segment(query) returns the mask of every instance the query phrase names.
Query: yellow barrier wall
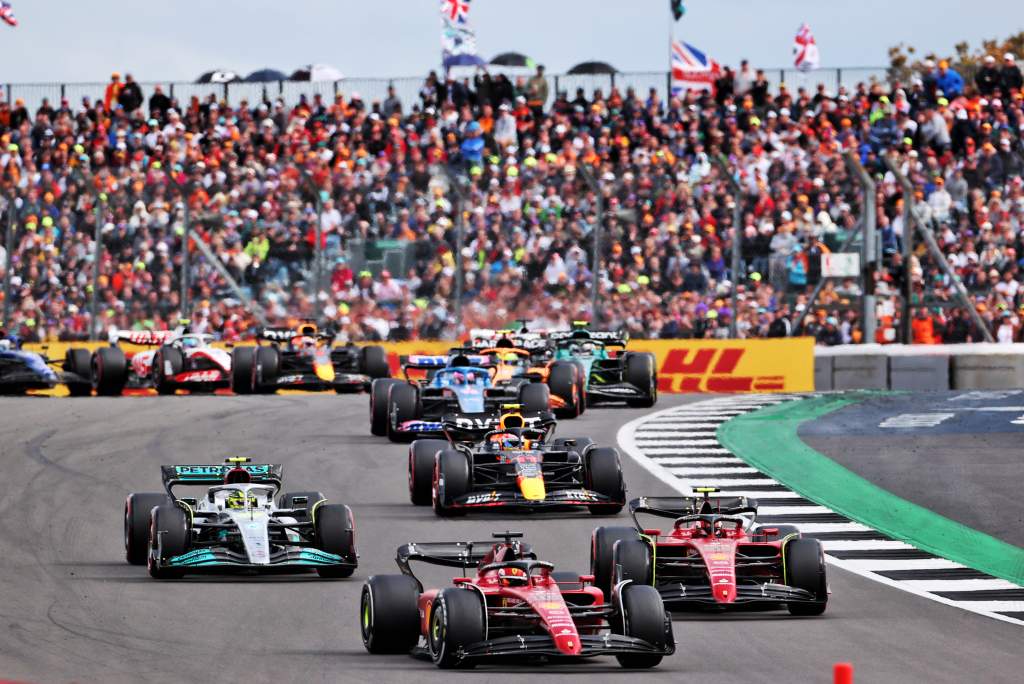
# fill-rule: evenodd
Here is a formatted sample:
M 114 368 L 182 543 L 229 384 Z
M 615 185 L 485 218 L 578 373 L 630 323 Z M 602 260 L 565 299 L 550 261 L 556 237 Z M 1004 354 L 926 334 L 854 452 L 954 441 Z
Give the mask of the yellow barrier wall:
M 743 340 L 634 340 L 629 342 L 628 350 L 652 352 L 656 355 L 659 380 L 659 391 L 667 393 L 692 392 L 734 393 L 741 392 L 794 392 L 813 391 L 814 338 L 796 338 Z M 393 373 L 399 373 L 399 356 L 414 354 L 442 354 L 457 343 L 446 341 L 384 343 Z M 25 348 L 45 353 L 51 358 L 62 359 L 70 343 L 58 342 L 47 345 L 27 344 Z M 107 343 L 72 343 L 76 347 L 94 349 Z M 67 391 L 60 387 L 52 393 L 63 395 Z

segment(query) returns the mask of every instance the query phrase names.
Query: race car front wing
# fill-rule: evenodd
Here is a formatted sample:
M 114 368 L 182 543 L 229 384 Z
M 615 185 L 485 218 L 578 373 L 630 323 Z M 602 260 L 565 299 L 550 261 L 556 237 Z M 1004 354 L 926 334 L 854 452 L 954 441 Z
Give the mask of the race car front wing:
M 220 548 L 200 548 L 170 558 L 158 563 L 161 567 L 187 569 L 192 572 L 253 571 L 271 573 L 300 572 L 319 567 L 356 567 L 356 562 L 338 555 L 311 548 L 295 548 L 281 550 L 271 553 L 268 564 L 251 563 L 246 554 Z
M 479 660 L 494 657 L 527 656 L 566 657 L 556 646 L 553 638 L 549 635 L 515 635 L 492 639 L 472 644 L 463 648 L 460 653 L 461 660 Z M 675 651 L 674 638 L 669 638 L 663 648 L 641 639 L 609 633 L 598 635 L 579 635 L 581 652 L 573 657 L 587 657 L 634 654 L 643 655 L 672 655 Z M 669 619 L 667 634 L 671 637 L 671 623 Z
M 507 508 L 540 509 L 562 508 L 600 504 L 611 504 L 624 505 L 625 501 L 618 501 L 588 489 L 577 488 L 573 489 L 557 489 L 547 491 L 544 498 L 540 500 L 526 498 L 521 492 L 513 490 L 497 490 L 473 492 L 459 497 L 449 504 L 449 508 L 476 508 L 499 507 Z
M 777 604 L 782 603 L 818 602 L 817 596 L 808 591 L 782 584 L 773 583 L 753 584 L 741 584 L 736 587 L 736 599 L 730 603 L 722 603 L 714 599 L 711 585 L 693 585 L 681 583 L 663 583 L 656 587 L 665 603 L 678 605 L 693 604 L 717 605 L 725 607 L 732 605 L 751 605 L 761 603 Z

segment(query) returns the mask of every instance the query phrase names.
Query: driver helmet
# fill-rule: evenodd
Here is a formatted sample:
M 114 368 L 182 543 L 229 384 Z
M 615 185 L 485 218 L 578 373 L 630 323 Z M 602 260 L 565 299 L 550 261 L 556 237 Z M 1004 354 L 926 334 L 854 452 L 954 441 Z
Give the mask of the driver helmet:
M 183 348 L 196 348 L 200 346 L 200 342 L 197 338 L 189 336 L 185 336 L 180 339 L 180 343 Z
M 241 490 L 234 490 L 225 498 L 225 508 L 232 509 L 244 509 L 248 505 L 255 508 L 257 501 L 255 495 L 249 494 Z
M 595 348 L 593 343 L 589 342 L 585 342 L 580 345 L 581 352 L 585 354 L 592 354 Z
M 475 384 L 477 380 L 477 374 L 473 372 L 466 372 L 466 380 L 467 384 Z
M 316 346 L 316 342 L 314 338 L 309 336 L 299 336 L 295 338 L 293 343 L 295 348 L 301 350 L 314 350 Z
M 13 347 L 13 342 L 9 339 L 0 339 L 0 350 L 11 350 Z
M 581 346 L 577 343 L 573 343 L 569 345 L 569 349 L 570 353 L 575 354 L 579 354 L 581 350 Z
M 459 385 L 465 384 L 466 380 L 466 376 L 461 372 L 454 372 L 451 378 L 452 384 Z
M 245 469 L 240 467 L 236 467 L 229 470 L 224 476 L 224 484 L 247 484 L 251 482 L 251 474 Z
M 500 442 L 499 442 L 502 449 L 516 449 L 523 443 L 519 436 L 512 434 L 506 433 L 499 436 Z
M 504 567 L 498 569 L 498 580 L 504 586 L 526 586 L 529 582 L 529 576 L 523 569 L 516 567 Z

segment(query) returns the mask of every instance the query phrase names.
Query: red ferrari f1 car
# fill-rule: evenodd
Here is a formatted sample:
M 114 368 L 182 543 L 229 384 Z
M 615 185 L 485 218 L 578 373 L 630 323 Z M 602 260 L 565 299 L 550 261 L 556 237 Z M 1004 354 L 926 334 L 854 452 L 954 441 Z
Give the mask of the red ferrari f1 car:
M 402 574 L 371 576 L 362 588 L 360 626 L 365 649 L 374 654 L 407 652 L 430 659 L 441 668 L 470 667 L 486 659 L 515 657 L 574 658 L 613 654 L 625 668 L 652 668 L 675 650 L 671 621 L 655 588 L 624 580 L 609 595 L 593 585 L 593 576 L 555 572 L 551 563 L 539 561 L 529 545 L 519 541 L 523 534 L 507 532 L 493 535 L 500 542 L 411 543 L 398 548 L 397 562 Z M 409 568 L 410 560 L 462 569 L 465 574 L 475 567 L 473 576 L 455 577 L 451 587 L 426 590 Z
M 698 497 L 644 497 L 630 501 L 629 510 L 636 527 L 598 527 L 592 535 L 591 568 L 597 586 L 605 590 L 624 580 L 655 587 L 666 604 L 675 607 L 711 607 L 721 609 L 738 607 L 771 608 L 785 606 L 792 615 L 820 615 L 825 611 L 829 594 L 822 546 L 819 540 L 803 538 L 794 525 L 756 526 L 757 501 L 744 497 L 709 497 L 717 488 L 697 488 Z M 636 516 L 644 514 L 673 520 L 669 531 L 643 527 Z

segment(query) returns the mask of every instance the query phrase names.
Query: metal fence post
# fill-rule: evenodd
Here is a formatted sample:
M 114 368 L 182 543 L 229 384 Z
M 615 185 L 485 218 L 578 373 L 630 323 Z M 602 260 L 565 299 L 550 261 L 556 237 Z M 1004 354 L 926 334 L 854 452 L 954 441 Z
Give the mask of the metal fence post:
M 4 278 L 3 285 L 4 291 L 3 314 L 3 330 L 8 331 L 12 303 L 11 274 L 13 262 L 14 240 L 14 221 L 16 209 L 16 194 L 12 188 L 9 197 L 5 235 L 5 249 L 6 253 Z
M 169 85 L 169 90 L 168 97 L 173 100 L 174 98 L 174 86 L 175 86 L 174 82 L 170 82 Z
M 191 214 L 187 195 L 185 195 L 183 205 L 183 213 L 184 231 L 182 239 L 182 254 L 179 303 L 180 318 L 190 318 L 190 284 L 189 241 L 191 233 Z
M 873 282 L 876 269 L 877 251 L 877 223 L 876 186 L 873 179 L 863 168 L 856 153 L 849 149 L 845 154 L 847 166 L 861 184 L 863 197 L 861 212 L 861 224 L 863 228 L 862 257 L 862 320 L 863 342 L 868 343 L 874 340 L 877 328 L 876 311 L 876 299 L 873 293 Z
M 588 166 L 582 165 L 580 169 L 580 173 L 590 189 L 596 194 L 596 210 L 595 223 L 592 229 L 592 236 L 591 245 L 592 249 L 591 262 L 592 279 L 591 286 L 591 326 L 596 327 L 600 324 L 601 316 L 599 306 L 601 260 L 600 241 L 604 218 L 604 207 L 602 187 L 600 180 L 595 177 Z

